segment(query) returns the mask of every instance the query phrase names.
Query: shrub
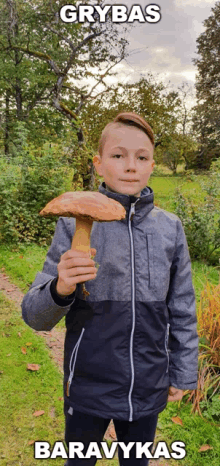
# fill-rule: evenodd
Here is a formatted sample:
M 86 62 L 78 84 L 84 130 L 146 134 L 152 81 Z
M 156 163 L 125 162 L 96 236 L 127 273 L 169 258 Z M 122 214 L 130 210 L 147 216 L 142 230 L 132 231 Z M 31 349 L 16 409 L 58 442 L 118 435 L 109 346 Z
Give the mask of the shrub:
M 220 284 L 217 286 L 212 285 L 207 282 L 206 288 L 204 290 L 201 294 L 201 299 L 198 308 L 197 318 L 198 320 L 198 332 L 201 339 L 201 347 L 203 348 L 203 352 L 206 356 L 210 363 L 220 368 Z
M 193 390 L 188 398 L 187 402 L 191 401 L 193 405 L 191 410 L 198 411 L 202 416 L 201 408 L 207 407 L 207 401 L 214 396 L 217 391 L 220 392 L 220 284 L 216 286 L 207 284 L 204 290 L 201 294 L 201 299 L 199 304 L 197 316 L 198 322 L 199 348 L 199 363 L 198 386 L 197 390 Z
M 39 216 L 39 211 L 53 198 L 67 190 L 67 167 L 62 166 L 58 158 L 56 158 L 55 150 L 47 144 L 43 156 L 37 156 L 30 151 L 25 154 L 25 158 L 17 157 L 12 161 L 8 162 L 2 158 L 0 165 L 0 234 L 3 241 L 8 242 L 37 242 L 43 244 L 50 242 L 53 233 L 56 220 L 49 218 L 43 218 Z
M 201 186 L 206 195 L 203 203 L 197 204 L 190 198 L 182 194 L 178 187 L 175 192 L 174 205 L 175 213 L 179 216 L 183 224 L 188 243 L 191 259 L 200 260 L 204 260 L 211 265 L 218 265 L 218 260 L 220 256 L 220 160 L 213 163 L 209 176 L 206 176 L 206 179 L 198 180 Z

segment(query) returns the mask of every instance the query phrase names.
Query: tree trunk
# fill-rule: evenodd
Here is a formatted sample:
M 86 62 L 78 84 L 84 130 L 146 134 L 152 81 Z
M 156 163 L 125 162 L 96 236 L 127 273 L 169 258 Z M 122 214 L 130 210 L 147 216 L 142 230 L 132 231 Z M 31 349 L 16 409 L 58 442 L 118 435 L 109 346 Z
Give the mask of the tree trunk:
M 10 128 L 10 124 L 9 105 L 9 98 L 10 94 L 9 90 L 6 90 L 5 109 L 5 126 L 4 145 L 4 149 L 5 155 L 8 155 L 9 153 L 9 140 Z

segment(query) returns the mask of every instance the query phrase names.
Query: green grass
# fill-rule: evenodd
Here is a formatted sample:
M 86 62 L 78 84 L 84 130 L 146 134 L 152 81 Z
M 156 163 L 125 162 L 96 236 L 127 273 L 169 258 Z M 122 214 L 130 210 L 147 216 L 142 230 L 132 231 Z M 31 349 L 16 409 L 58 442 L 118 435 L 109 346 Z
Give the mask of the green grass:
M 198 261 L 193 261 L 192 264 L 192 274 L 193 284 L 195 291 L 196 299 L 197 303 L 197 305 L 200 299 L 201 292 L 204 288 L 207 282 L 208 281 L 214 285 L 218 285 L 219 281 L 219 272 L 218 267 L 210 266 Z
M 162 439 L 169 437 L 174 441 L 178 440 L 184 442 L 186 446 L 186 457 L 180 461 L 177 462 L 183 466 L 216 466 L 220 464 L 220 427 L 213 425 L 209 422 L 205 422 L 198 414 L 191 414 L 191 405 L 184 405 L 182 400 L 179 408 L 178 402 L 172 403 L 168 403 L 167 408 L 160 414 L 159 418 L 162 427 L 161 432 Z M 183 421 L 183 426 L 175 424 L 172 420 L 172 418 L 177 416 Z M 204 452 L 198 452 L 202 445 L 208 445 L 213 448 Z M 219 419 L 219 425 L 220 423 L 220 417 Z
M 195 202 L 200 203 L 204 200 L 205 194 L 202 190 L 200 186 L 199 181 L 202 177 L 202 175 L 198 175 L 197 178 L 198 181 L 191 181 L 182 176 L 159 176 L 151 177 L 148 184 L 154 191 L 154 202 L 161 208 L 169 211 L 174 213 L 174 197 L 176 188 L 181 188 L 181 192 L 186 195 L 190 195 L 191 199 Z
M 37 272 L 41 271 L 47 253 L 48 247 L 35 245 L 36 244 L 26 245 L 15 245 L 17 244 L 8 245 L 0 244 L 0 271 L 6 273 L 12 280 L 15 285 L 16 285 L 24 292 L 28 291 L 29 288 L 34 279 Z
M 0 294 L 0 380 L 0 410 L 1 414 L 0 433 L 0 462 L 2 466 L 28 466 L 38 464 L 38 460 L 33 460 L 33 445 L 28 445 L 29 441 L 36 440 L 49 441 L 53 446 L 54 440 L 62 440 L 64 433 L 63 402 L 58 398 L 63 396 L 62 385 L 62 377 L 49 355 L 42 337 L 36 335 L 22 320 L 19 310 L 7 299 Z M 27 363 L 40 364 L 40 369 L 34 372 L 27 370 Z M 45 414 L 39 417 L 34 417 L 33 412 L 44 409 Z M 53 460 L 53 464 L 64 464 L 61 459 Z M 47 465 L 51 460 L 41 460 L 41 466 Z M 22 354 L 21 347 L 26 348 L 27 354 Z M 31 346 L 26 345 L 30 342 Z

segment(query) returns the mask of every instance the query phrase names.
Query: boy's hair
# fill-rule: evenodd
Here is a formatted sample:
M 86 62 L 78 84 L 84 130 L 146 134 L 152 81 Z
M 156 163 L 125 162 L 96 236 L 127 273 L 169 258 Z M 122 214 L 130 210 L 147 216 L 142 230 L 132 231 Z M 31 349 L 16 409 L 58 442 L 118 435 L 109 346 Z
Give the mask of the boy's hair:
M 133 126 L 138 128 L 145 132 L 149 138 L 153 146 L 154 146 L 154 136 L 153 131 L 149 124 L 142 117 L 135 113 L 129 112 L 125 112 L 127 113 L 119 113 L 112 122 L 111 122 L 107 124 L 102 132 L 101 136 L 99 140 L 98 149 L 100 155 L 102 158 L 103 153 L 103 149 L 110 129 L 120 125 Z

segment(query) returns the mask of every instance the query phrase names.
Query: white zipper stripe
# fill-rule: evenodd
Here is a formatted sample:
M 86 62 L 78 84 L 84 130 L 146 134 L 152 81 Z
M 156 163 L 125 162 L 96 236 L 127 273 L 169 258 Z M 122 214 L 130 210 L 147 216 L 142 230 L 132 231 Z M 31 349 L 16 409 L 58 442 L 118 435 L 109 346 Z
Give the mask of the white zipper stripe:
M 131 204 L 131 207 L 129 215 L 129 229 L 131 248 L 131 257 L 132 279 L 132 291 L 131 289 L 132 295 L 132 327 L 130 339 L 130 351 L 131 373 L 131 383 L 128 398 L 130 410 L 129 422 L 133 420 L 133 408 L 131 399 L 134 383 L 134 371 L 133 350 L 133 340 L 135 325 L 135 284 L 134 263 L 134 251 L 133 238 L 131 226 L 131 215 L 135 213 L 135 204 L 137 201 L 135 203 Z
M 75 366 L 77 355 L 78 350 L 83 334 L 85 330 L 85 328 L 83 328 L 81 332 L 80 336 L 73 350 L 71 357 L 69 366 L 70 372 L 68 382 L 70 387 L 74 373 Z M 75 356 L 72 369 L 71 371 L 71 366 L 74 353 L 75 353 Z
M 165 340 L 165 347 L 167 355 L 167 368 L 166 373 L 168 372 L 169 366 L 169 353 L 168 349 L 169 333 L 169 329 L 170 325 L 168 322 L 167 326 Z

